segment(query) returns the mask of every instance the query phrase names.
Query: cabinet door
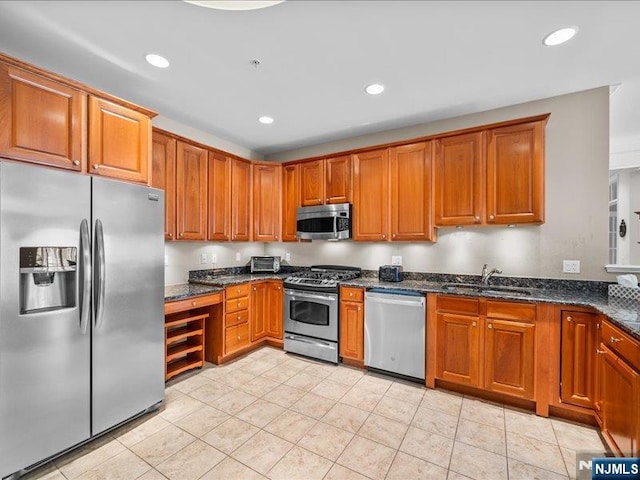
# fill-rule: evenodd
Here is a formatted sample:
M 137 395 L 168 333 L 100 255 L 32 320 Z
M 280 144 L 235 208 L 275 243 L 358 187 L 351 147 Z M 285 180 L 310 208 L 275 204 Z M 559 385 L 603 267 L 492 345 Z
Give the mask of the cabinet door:
M 208 161 L 208 240 L 218 240 L 225 241 L 230 239 L 231 199 L 231 159 L 221 154 L 214 152 L 209 152 Z
M 483 132 L 457 135 L 435 140 L 434 188 L 435 224 L 439 226 L 456 225 L 469 225 L 483 223 L 483 177 L 484 173 L 483 150 Z
M 529 223 L 542 223 L 544 219 L 544 135 L 545 121 L 540 121 L 489 130 L 487 138 L 487 222 L 498 224 Z
M 307 206 L 320 205 L 324 204 L 324 189 L 325 185 L 324 168 L 324 160 L 318 160 L 310 162 L 305 162 L 300 164 L 301 198 L 301 206 Z
M 206 240 L 207 206 L 207 154 L 206 150 L 178 140 L 177 145 L 176 180 L 176 200 L 177 210 L 176 214 L 177 226 L 177 236 L 179 240 Z
M 351 157 L 349 155 L 340 157 L 328 158 L 325 161 L 325 204 L 335 204 L 351 202 Z
M 561 398 L 562 402 L 589 408 L 593 408 L 594 404 L 595 356 L 596 342 L 595 331 L 597 320 L 596 315 L 587 313 L 566 311 L 562 313 L 561 352 Z
M 449 313 L 437 313 L 437 341 L 438 349 L 436 353 L 436 377 L 446 381 L 476 387 L 480 386 L 480 317 L 453 314 Z
M 277 241 L 279 238 L 280 220 L 280 195 L 281 165 L 273 165 L 253 164 L 253 241 Z
M 251 241 L 251 235 L 251 162 L 236 159 L 232 159 L 231 186 L 231 211 L 232 219 L 231 223 L 232 235 L 232 241 Z
M 428 142 L 390 148 L 390 154 L 391 186 L 390 190 L 391 198 L 391 241 L 403 241 L 436 240 L 432 222 L 431 187 L 432 183 L 431 166 L 431 155 L 432 143 Z
M 282 183 L 282 241 L 297 241 L 297 231 L 296 218 L 297 208 L 301 206 L 300 197 L 300 185 L 299 180 L 300 164 L 292 164 L 283 166 Z
M 339 344 L 340 352 L 340 356 L 359 361 L 364 361 L 364 318 L 363 303 L 357 302 L 341 301 L 340 308 L 340 340 Z
M 251 305 L 250 309 L 251 339 L 252 342 L 259 340 L 267 335 L 268 316 L 268 307 L 267 282 L 253 282 L 251 290 Z
M 4 64 L 0 64 L 0 156 L 81 171 L 86 168 L 86 94 L 67 86 Z
M 162 189 L 165 191 L 165 240 L 174 240 L 176 233 L 176 165 L 176 139 L 158 132 L 154 131 L 152 137 L 152 168 L 150 185 L 155 188 Z
M 267 332 L 267 336 L 281 340 L 283 336 L 283 289 L 282 282 L 268 282 L 268 288 L 267 292 L 268 296 L 268 310 L 267 314 L 268 318 Z
M 640 456 L 639 435 L 639 425 L 640 385 L 639 374 L 632 369 L 601 342 L 599 349 L 599 362 L 602 427 L 603 433 L 615 442 L 622 454 L 626 456 Z
M 147 115 L 96 97 L 89 97 L 89 169 L 90 173 L 133 182 L 147 183 L 151 143 L 151 121 Z
M 353 155 L 354 179 L 353 192 L 354 196 L 353 229 L 353 239 L 363 241 L 376 241 L 388 239 L 389 187 L 389 173 L 388 150 L 382 149 Z
M 485 348 L 484 361 L 485 389 L 528 399 L 534 400 L 535 347 L 535 324 L 504 320 L 487 317 L 486 322 Z

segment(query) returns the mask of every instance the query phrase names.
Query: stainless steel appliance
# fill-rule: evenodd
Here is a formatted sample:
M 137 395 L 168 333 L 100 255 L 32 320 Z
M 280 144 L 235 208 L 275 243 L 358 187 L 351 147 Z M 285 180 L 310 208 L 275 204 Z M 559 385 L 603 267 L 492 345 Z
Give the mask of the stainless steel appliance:
M 297 208 L 297 236 L 299 239 L 322 240 L 342 240 L 351 238 L 351 204 L 347 203 L 303 207 Z
M 379 267 L 379 272 L 378 276 L 380 281 L 395 282 L 401 282 L 403 279 L 403 270 L 402 266 L 398 265 L 384 265 Z
M 295 353 L 335 363 L 338 363 L 339 305 L 339 281 L 361 276 L 361 269 L 354 267 L 332 266 L 313 266 L 309 271 L 299 272 L 287 277 L 284 282 L 285 292 L 284 317 L 284 350 Z
M 365 293 L 365 340 L 364 353 L 366 366 L 406 376 L 425 380 L 425 343 L 426 299 L 423 294 L 400 290 L 386 289 L 371 289 Z
M 269 272 L 274 273 L 280 271 L 280 257 L 274 256 L 251 256 L 250 269 L 251 273 L 258 272 Z
M 0 161 L 0 477 L 17 477 L 40 462 L 86 441 L 137 415 L 160 406 L 164 396 L 163 261 L 163 192 L 143 186 L 16 163 Z

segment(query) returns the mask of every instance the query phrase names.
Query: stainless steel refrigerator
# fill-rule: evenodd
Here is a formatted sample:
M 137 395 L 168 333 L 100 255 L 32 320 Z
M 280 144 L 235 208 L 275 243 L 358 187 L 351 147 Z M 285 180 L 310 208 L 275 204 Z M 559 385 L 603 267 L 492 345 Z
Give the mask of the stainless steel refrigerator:
M 102 433 L 146 411 L 159 407 L 164 398 L 164 286 L 163 192 L 152 188 L 29 165 L 0 161 L 0 478 L 16 473 Z

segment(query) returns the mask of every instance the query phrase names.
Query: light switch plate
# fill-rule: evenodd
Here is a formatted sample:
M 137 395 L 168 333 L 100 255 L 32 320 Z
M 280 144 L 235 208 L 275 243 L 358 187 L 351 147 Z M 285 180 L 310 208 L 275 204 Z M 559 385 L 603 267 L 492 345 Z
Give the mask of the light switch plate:
M 217 263 L 217 256 L 216 254 L 212 254 L 212 263 L 215 264 Z
M 286 252 L 285 255 L 285 260 L 286 262 L 290 262 L 291 260 L 291 256 L 290 252 Z
M 402 265 L 402 256 L 392 256 L 391 264 L 394 265 Z
M 242 260 L 241 259 L 241 254 L 240 252 L 236 252 L 235 256 L 235 260 L 238 261 Z
M 165 266 L 169 266 L 169 257 L 170 256 L 166 255 L 164 257 L 164 264 Z
M 201 253 L 200 256 L 200 263 L 202 264 L 206 264 L 207 262 L 207 254 L 205 253 Z
M 578 274 L 580 273 L 580 261 L 578 260 L 563 260 L 563 273 Z

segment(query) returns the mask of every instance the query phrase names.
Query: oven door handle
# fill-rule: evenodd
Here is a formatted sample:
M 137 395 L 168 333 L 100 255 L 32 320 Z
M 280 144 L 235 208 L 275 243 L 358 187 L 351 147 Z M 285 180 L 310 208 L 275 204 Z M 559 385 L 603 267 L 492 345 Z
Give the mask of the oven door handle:
M 310 340 L 303 337 L 287 335 L 288 336 L 285 336 L 286 339 L 291 340 L 298 342 L 312 345 L 324 348 L 334 349 L 336 347 L 335 346 L 329 343 L 328 343 L 317 341 Z
M 338 239 L 338 235 L 337 222 L 338 218 L 337 215 L 333 217 L 333 237 L 334 239 Z
M 336 295 L 322 295 L 290 290 L 285 290 L 285 295 L 291 296 L 291 300 L 295 300 L 296 297 L 307 299 L 314 299 L 328 301 L 337 301 Z

